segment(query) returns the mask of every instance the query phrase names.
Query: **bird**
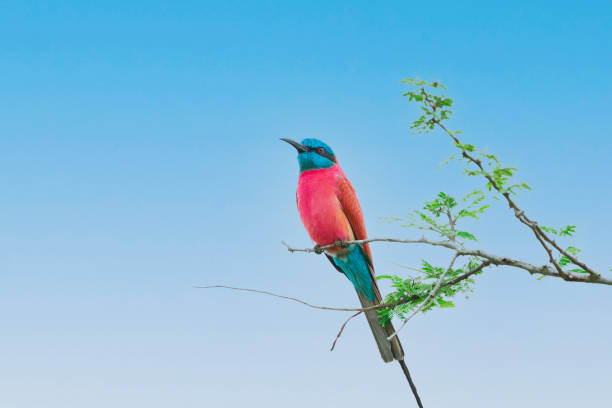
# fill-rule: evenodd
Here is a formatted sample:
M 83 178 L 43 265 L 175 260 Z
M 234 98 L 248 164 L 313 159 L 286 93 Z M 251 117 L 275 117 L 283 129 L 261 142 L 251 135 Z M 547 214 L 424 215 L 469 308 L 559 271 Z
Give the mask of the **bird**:
M 367 236 L 363 213 L 354 188 L 342 170 L 334 152 L 326 143 L 314 138 L 306 138 L 299 143 L 287 138 L 280 138 L 298 151 L 299 174 L 296 198 L 298 211 L 304 227 L 317 248 L 343 241 L 366 240 Z M 346 276 L 355 289 L 363 309 L 381 304 L 383 300 L 376 281 L 371 250 L 368 243 L 358 244 L 353 243 L 324 249 L 325 255 L 337 271 Z M 404 351 L 397 336 L 389 337 L 395 334 L 395 329 L 390 322 L 383 327 L 379 321 L 377 309 L 372 309 L 364 312 L 382 359 L 386 363 L 398 360 L 421 408 L 421 403 L 404 360 Z

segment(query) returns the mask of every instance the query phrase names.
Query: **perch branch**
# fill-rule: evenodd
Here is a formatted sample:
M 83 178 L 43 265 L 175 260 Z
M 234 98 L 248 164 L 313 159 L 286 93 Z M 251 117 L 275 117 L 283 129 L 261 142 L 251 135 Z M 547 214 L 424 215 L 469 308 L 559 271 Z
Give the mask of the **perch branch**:
M 539 266 L 520 260 L 505 256 L 502 256 L 479 249 L 466 248 L 460 243 L 448 240 L 442 241 L 432 241 L 423 237 L 419 239 L 374 238 L 371 238 L 362 240 L 340 241 L 324 246 L 319 246 L 312 248 L 296 248 L 291 246 L 285 242 L 281 241 L 287 248 L 289 252 L 321 253 L 321 251 L 332 247 L 345 246 L 352 244 L 361 244 L 373 242 L 386 242 L 410 244 L 423 244 L 442 247 L 455 251 L 461 256 L 474 256 L 488 260 L 492 265 L 501 266 L 509 266 L 524 270 L 532 274 L 539 274 L 548 276 L 561 278 L 567 281 L 592 283 L 612 285 L 612 279 L 603 276 L 599 274 L 577 274 L 570 271 L 563 271 L 563 275 L 548 264 L 544 264 Z

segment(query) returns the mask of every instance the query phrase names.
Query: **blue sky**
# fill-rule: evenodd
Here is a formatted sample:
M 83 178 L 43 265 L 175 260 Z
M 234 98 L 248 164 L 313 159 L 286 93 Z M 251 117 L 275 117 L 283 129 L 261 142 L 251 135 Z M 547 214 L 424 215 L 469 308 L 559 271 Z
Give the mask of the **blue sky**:
M 610 134 L 612 35 L 609 2 L 534 2 L 530 4 L 479 2 L 241 2 L 39 2 L 0 3 L 0 183 L 3 193 L 0 202 L 0 405 L 4 407 L 277 407 L 413 405 L 398 366 L 381 363 L 364 319 L 350 324 L 333 354 L 327 350 L 345 316 L 339 312 L 323 312 L 259 295 L 194 289 L 194 285 L 219 283 L 272 290 L 329 306 L 356 306 L 357 300 L 350 285 L 319 256 L 286 253 L 280 239 L 297 246 L 311 245 L 294 208 L 297 164 L 293 150 L 277 138 L 318 137 L 331 145 L 358 193 L 371 237 L 418 235 L 381 222 L 379 217 L 404 214 L 441 191 L 459 195 L 477 186 L 456 167 L 434 170 L 453 148 L 441 135 L 411 137 L 408 127 L 417 112 L 402 96 L 402 77 L 442 79 L 457 102 L 453 127 L 465 131 L 464 140 L 489 149 L 520 170 L 519 177 L 535 188 L 517 200 L 544 225 L 578 225 L 575 245 L 583 249 L 582 257 L 601 271 L 612 267 L 610 252 Z M 612 321 L 610 288 L 536 279 L 521 270 L 493 268 L 480 277 L 471 300 L 457 300 L 457 307 L 416 317 L 401 334 L 409 365 L 426 406 L 487 407 L 609 407 Z M 528 232 L 499 204 L 481 222 L 468 225 L 486 249 L 541 263 L 547 260 Z M 375 244 L 372 249 L 378 273 L 406 273 L 394 264 L 416 265 L 424 258 L 444 264 L 450 254 L 421 247 Z

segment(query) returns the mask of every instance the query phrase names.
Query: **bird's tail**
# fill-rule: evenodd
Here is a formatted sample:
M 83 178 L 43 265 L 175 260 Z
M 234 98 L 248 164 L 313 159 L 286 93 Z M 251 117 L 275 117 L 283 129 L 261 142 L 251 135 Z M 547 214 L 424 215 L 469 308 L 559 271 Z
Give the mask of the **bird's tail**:
M 373 309 L 365 312 L 366 318 L 370 327 L 380 352 L 382 359 L 386 362 L 390 362 L 394 360 L 404 360 L 404 352 L 398 337 L 394 336 L 390 341 L 386 339 L 396 331 L 390 321 L 384 328 L 380 323 L 377 309 Z M 380 302 L 376 297 L 372 302 L 365 296 L 357 292 L 363 309 L 380 304 Z
M 415 398 L 419 408 L 424 408 L 404 360 L 404 352 L 400 342 L 398 336 L 394 336 L 391 340 L 387 340 L 389 336 L 396 332 L 390 321 L 384 328 L 380 323 L 378 316 L 377 309 L 364 312 L 377 344 L 382 358 L 386 362 L 390 362 L 397 359 L 401 366 Z M 381 303 L 376 297 L 373 301 L 368 300 L 365 296 L 357 292 L 363 308 L 367 308 Z

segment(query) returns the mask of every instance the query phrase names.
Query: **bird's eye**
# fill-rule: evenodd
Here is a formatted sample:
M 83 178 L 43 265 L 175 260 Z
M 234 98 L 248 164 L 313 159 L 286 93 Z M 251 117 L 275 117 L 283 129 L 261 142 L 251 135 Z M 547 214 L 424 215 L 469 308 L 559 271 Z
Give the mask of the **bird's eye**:
M 321 148 L 317 148 L 316 151 L 321 154 L 325 153 L 324 152 L 324 149 L 320 147 Z

